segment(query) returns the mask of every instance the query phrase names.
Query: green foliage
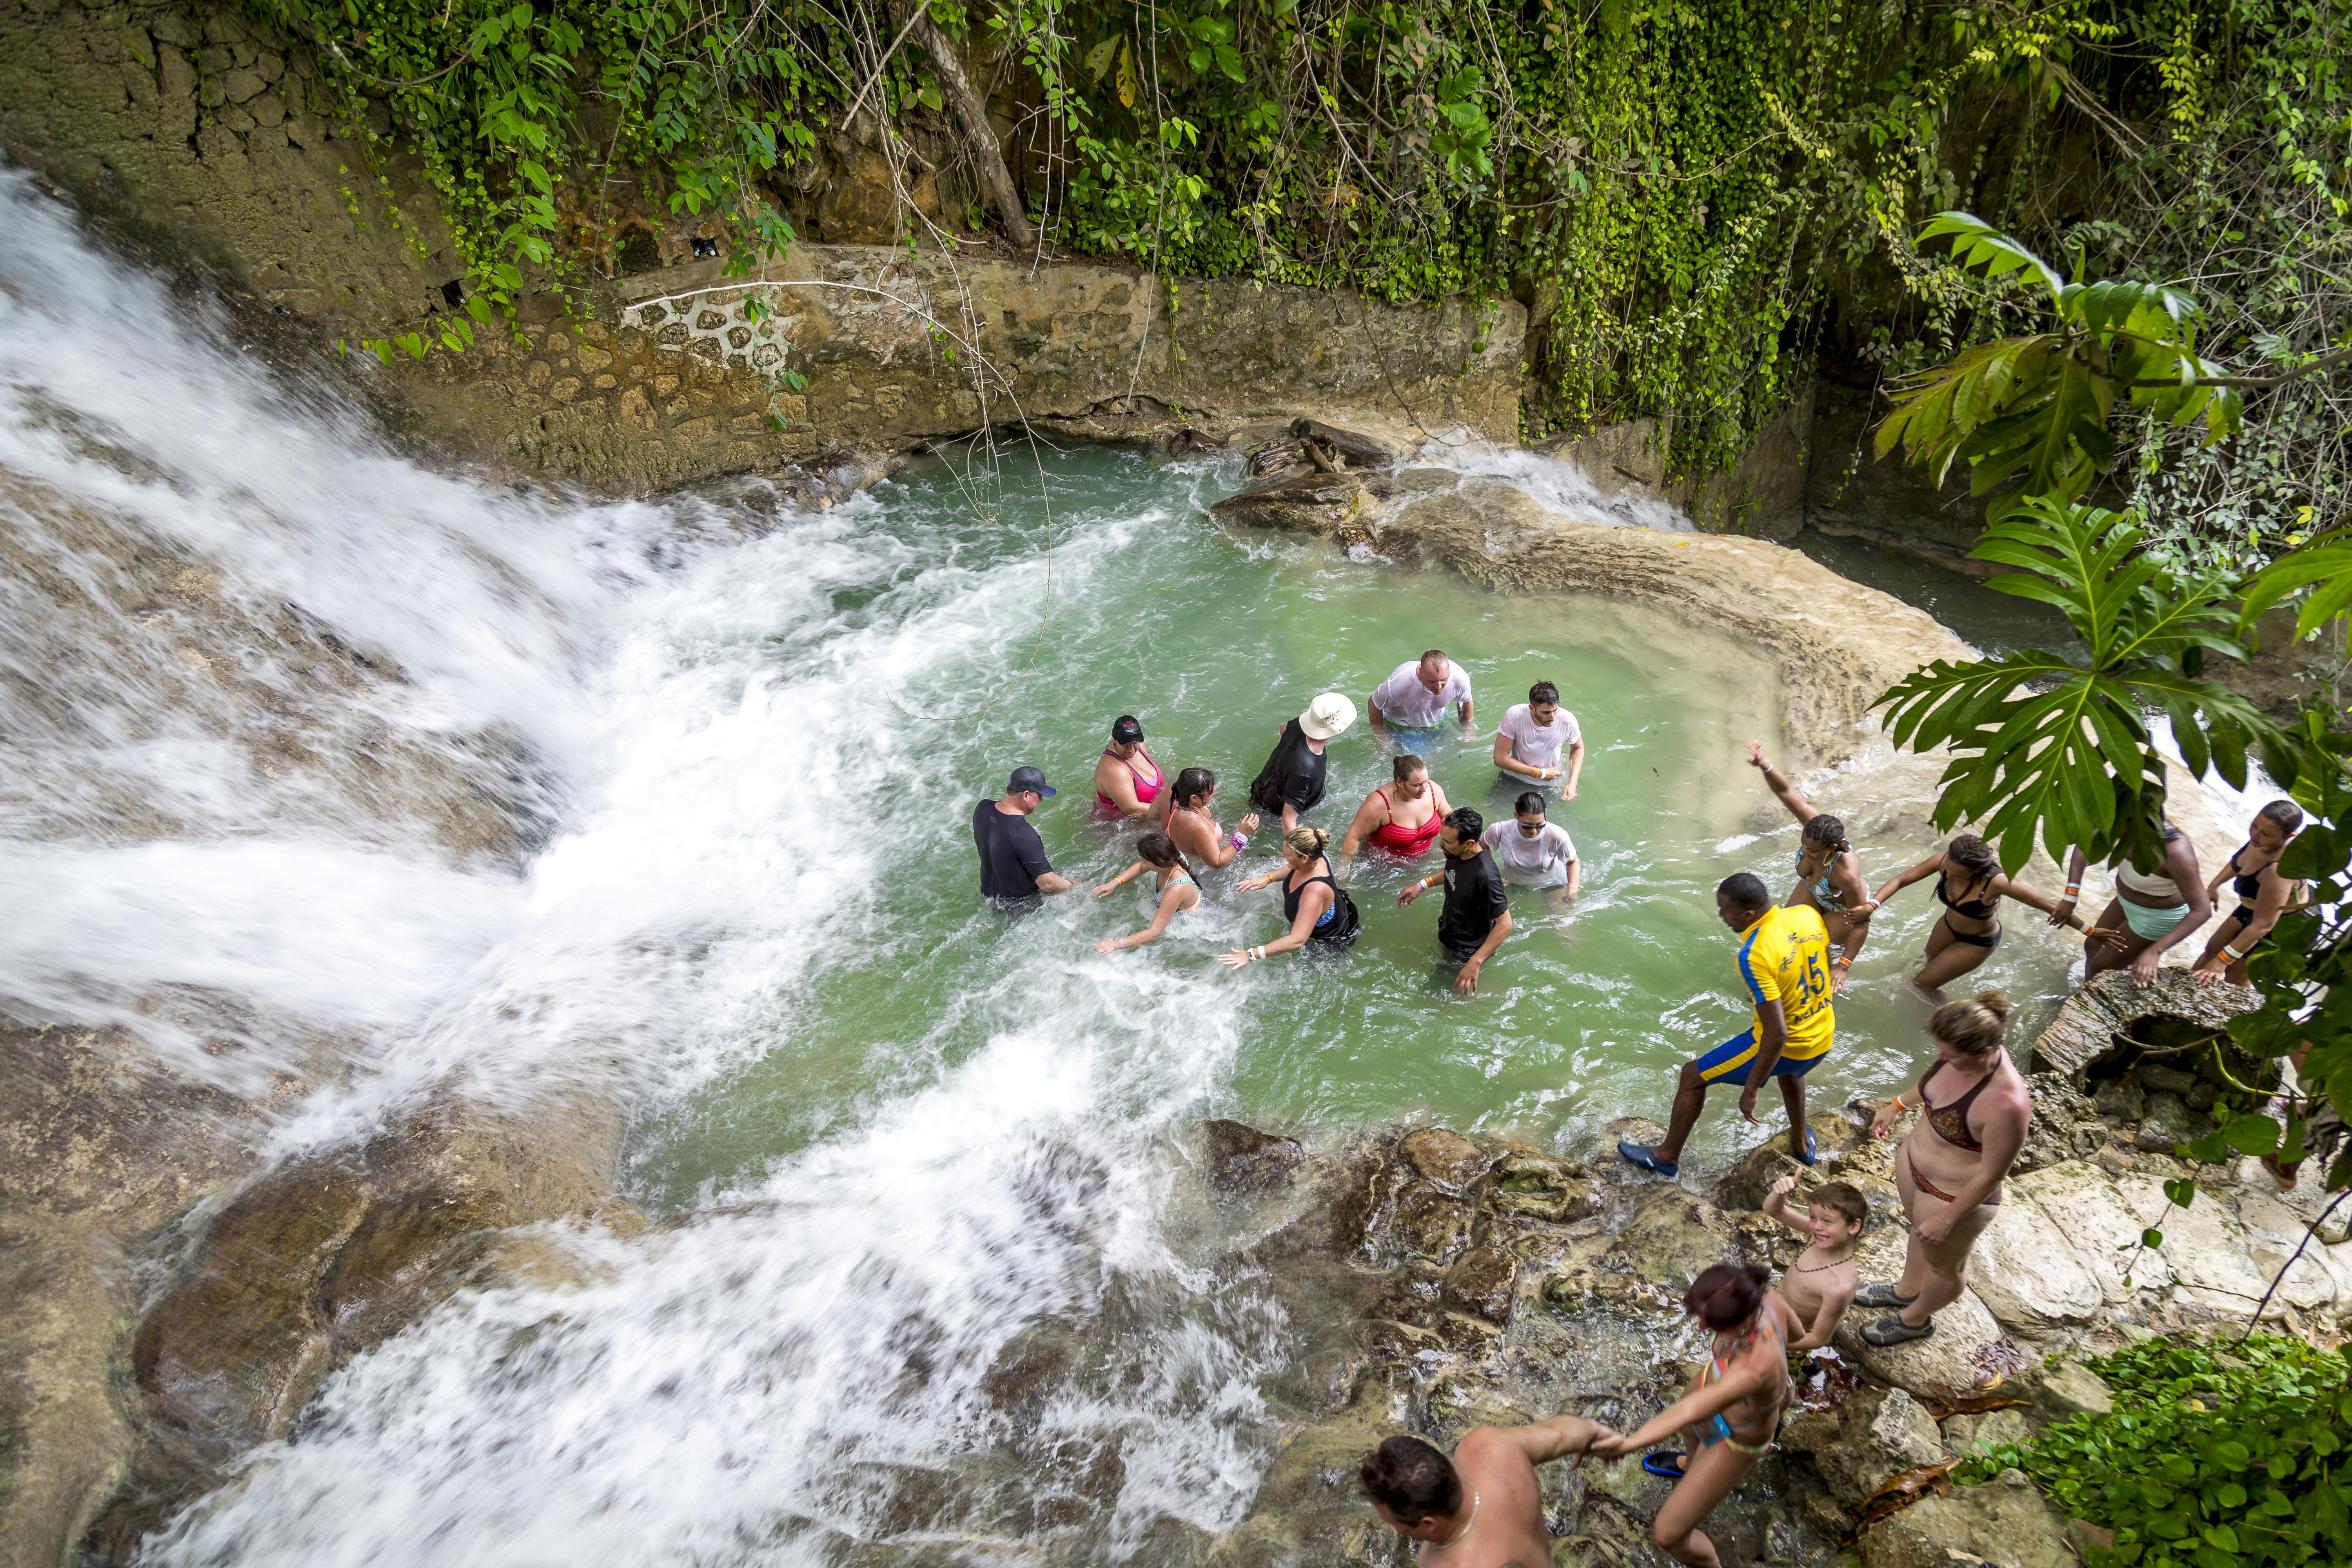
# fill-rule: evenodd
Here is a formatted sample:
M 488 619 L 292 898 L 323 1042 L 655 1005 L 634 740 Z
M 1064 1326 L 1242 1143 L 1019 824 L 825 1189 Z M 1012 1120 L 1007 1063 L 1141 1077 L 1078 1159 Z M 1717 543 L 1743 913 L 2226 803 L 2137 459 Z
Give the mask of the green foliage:
M 2213 765 L 2236 787 L 2244 787 L 2248 752 L 2259 747 L 2276 777 L 2294 778 L 2298 762 L 2286 736 L 2243 699 L 2199 677 L 2207 652 L 2242 658 L 2232 584 L 2220 574 L 2184 581 L 2139 552 L 2142 531 L 2129 515 L 2036 496 L 1991 523 L 1972 555 L 2021 570 L 1991 578 L 1990 587 L 2059 606 L 2089 651 L 2083 663 L 2041 648 L 1964 664 L 1938 659 L 1879 697 L 1895 743 L 1921 751 L 1948 743 L 1957 754 L 1944 774 L 1935 821 L 1939 830 L 1980 818 L 2011 874 L 2031 856 L 2037 832 L 2056 859 L 2080 846 L 2095 863 L 2118 854 L 2141 867 L 2159 865 L 2165 773 L 2144 712 L 2167 712 L 2186 763 L 2199 775 Z
M 2203 422 L 2207 446 L 2238 430 L 2242 405 L 2235 388 L 2214 384 L 2230 369 L 2196 353 L 2205 313 L 2189 293 L 2165 284 L 2128 279 L 2068 282 L 2019 242 L 1969 214 L 1945 211 L 1921 230 L 1921 242 L 1950 237 L 1959 268 L 2027 284 L 2047 315 L 2047 330 L 1977 344 L 1948 363 L 1900 378 L 1890 390 L 1896 408 L 1881 425 L 1876 446 L 1882 458 L 1899 445 L 1911 458 L 1930 463 L 1939 483 L 1956 458 L 1970 464 L 1972 494 L 1995 497 L 1990 511 L 1997 517 L 2031 496 L 2081 500 L 2112 463 L 2117 447 L 2109 426 L 2119 394 L 2168 428 Z
M 2076 1415 L 2042 1430 L 2022 1445 L 2001 1445 L 1954 1472 L 1961 1482 L 1981 1482 L 2012 1466 L 2023 1468 L 2065 1513 L 2115 1531 L 2115 1547 L 2093 1552 L 2089 1568 L 2256 1568 L 2352 1561 L 2352 1395 L 2345 1356 L 2284 1337 L 2255 1336 L 2226 1351 L 2180 1338 L 2155 1338 L 2089 1363 L 2115 1390 L 2114 1412 Z

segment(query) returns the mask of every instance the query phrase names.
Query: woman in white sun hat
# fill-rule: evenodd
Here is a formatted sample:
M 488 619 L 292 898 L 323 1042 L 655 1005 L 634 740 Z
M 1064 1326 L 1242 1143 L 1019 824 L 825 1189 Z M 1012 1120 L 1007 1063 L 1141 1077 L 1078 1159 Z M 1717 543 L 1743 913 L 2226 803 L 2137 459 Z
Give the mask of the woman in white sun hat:
M 1296 720 L 1284 721 L 1276 746 L 1251 786 L 1251 802 L 1265 814 L 1279 814 L 1285 833 L 1297 826 L 1299 816 L 1320 803 L 1324 797 L 1327 765 L 1326 744 L 1353 724 L 1357 710 L 1349 698 L 1334 691 L 1319 694 Z

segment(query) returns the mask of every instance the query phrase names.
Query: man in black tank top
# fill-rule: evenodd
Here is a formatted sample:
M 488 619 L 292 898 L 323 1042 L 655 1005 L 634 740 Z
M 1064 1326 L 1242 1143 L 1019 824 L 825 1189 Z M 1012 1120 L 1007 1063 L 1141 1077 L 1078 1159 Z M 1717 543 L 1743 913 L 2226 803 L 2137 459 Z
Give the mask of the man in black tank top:
M 1446 953 L 1463 965 L 1454 985 L 1458 995 L 1474 994 L 1482 967 L 1514 927 L 1501 871 L 1481 840 L 1485 822 L 1478 812 L 1465 805 L 1449 814 L 1437 841 L 1446 858 L 1443 870 L 1409 886 L 1399 895 L 1399 905 L 1408 904 L 1422 891 L 1442 880 L 1445 890 L 1438 925 L 1438 938 Z

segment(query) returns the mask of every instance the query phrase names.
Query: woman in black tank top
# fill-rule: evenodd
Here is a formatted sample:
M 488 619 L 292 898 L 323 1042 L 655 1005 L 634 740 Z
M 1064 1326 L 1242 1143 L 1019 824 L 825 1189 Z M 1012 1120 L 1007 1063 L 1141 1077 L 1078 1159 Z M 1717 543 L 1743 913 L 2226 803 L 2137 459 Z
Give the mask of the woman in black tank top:
M 1326 853 L 1329 836 L 1321 828 L 1301 827 L 1286 834 L 1282 841 L 1286 865 L 1286 872 L 1253 878 L 1235 884 L 1236 892 L 1256 891 L 1279 882 L 1283 886 L 1285 914 L 1290 928 L 1284 935 L 1264 945 L 1221 954 L 1220 961 L 1234 969 L 1312 943 L 1341 950 L 1352 942 L 1361 927 L 1353 900 L 1334 882 Z
M 1889 880 L 1875 892 L 1875 902 L 1884 906 L 1895 893 L 1916 882 L 1934 877 L 1936 897 L 1947 909 L 1928 935 L 1923 965 L 1913 978 L 1915 985 L 1932 993 L 1981 964 L 1998 945 L 2003 933 L 1997 914 L 1999 900 L 2006 896 L 2061 921 L 2052 900 L 2002 875 L 1991 847 L 1976 835 L 1959 835 L 1943 850 Z M 2076 931 L 2086 930 L 2082 920 L 2070 914 L 2062 919 Z

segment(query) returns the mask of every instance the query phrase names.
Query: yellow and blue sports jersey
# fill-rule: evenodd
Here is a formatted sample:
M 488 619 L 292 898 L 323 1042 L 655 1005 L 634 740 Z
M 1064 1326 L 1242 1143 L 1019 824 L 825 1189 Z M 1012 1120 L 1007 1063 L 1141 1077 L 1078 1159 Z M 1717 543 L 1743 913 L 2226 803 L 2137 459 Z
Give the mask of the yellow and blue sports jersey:
M 1736 962 L 1742 981 L 1753 1001 L 1778 1000 L 1781 1005 L 1789 1034 L 1783 1055 L 1791 1059 L 1808 1059 L 1828 1052 L 1832 1042 L 1833 1026 L 1826 930 L 1818 913 L 1809 906 L 1772 907 L 1740 933 Z M 1760 1013 L 1752 1017 L 1751 1029 L 1760 1039 L 1762 1026 Z

